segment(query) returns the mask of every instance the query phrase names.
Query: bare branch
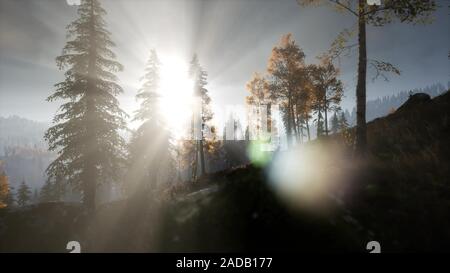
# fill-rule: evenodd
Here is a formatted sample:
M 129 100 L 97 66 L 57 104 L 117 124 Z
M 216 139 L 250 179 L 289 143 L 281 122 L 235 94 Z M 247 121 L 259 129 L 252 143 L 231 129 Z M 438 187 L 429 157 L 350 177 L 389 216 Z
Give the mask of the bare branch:
M 328 1 L 333 3 L 343 8 L 348 11 L 354 15 L 358 17 L 358 13 L 352 9 L 348 6 L 342 3 L 338 0 L 328 0 Z
M 369 60 L 370 62 L 370 66 L 374 69 L 376 73 L 372 80 L 373 81 L 377 80 L 380 76 L 381 77 L 386 81 L 390 81 L 386 74 L 387 73 L 392 73 L 398 75 L 402 74 L 400 70 L 390 63 L 382 61 L 374 60 Z

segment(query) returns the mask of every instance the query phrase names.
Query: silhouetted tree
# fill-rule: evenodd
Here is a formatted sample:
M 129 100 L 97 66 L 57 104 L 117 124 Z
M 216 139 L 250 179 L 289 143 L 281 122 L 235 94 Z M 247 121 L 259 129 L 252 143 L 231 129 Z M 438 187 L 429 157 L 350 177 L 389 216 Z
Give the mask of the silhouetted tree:
M 31 199 L 31 191 L 28 185 L 26 184 L 25 180 L 23 180 L 17 192 L 17 202 L 19 206 L 25 206 Z
M 356 149 L 360 155 L 364 154 L 366 150 L 367 137 L 366 130 L 366 84 L 368 60 L 367 56 L 366 25 L 382 26 L 392 21 L 397 18 L 401 22 L 422 22 L 436 9 L 436 1 L 432 0 L 387 0 L 381 1 L 381 5 L 368 5 L 367 0 L 348 0 L 344 1 L 334 0 L 297 0 L 301 6 L 316 5 L 320 3 L 326 3 L 334 5 L 340 11 L 346 12 L 357 19 L 358 23 L 358 40 L 357 44 L 359 48 L 358 74 L 356 90 L 357 119 L 356 132 Z M 400 73 L 397 69 L 388 63 L 377 61 L 372 61 L 371 64 L 377 71 L 377 77 L 384 71 L 389 72 Z M 332 50 L 335 54 L 339 54 L 347 49 L 346 40 L 345 35 L 340 35 Z M 345 31 L 346 35 L 351 32 Z
M 140 107 L 136 112 L 134 120 L 142 123 L 133 134 L 129 146 L 128 163 L 129 161 L 129 174 L 127 175 L 129 182 L 128 189 L 135 193 L 147 190 L 154 190 L 159 182 L 163 183 L 168 181 L 171 177 L 170 173 L 173 168 L 171 152 L 170 135 L 160 110 L 160 95 L 159 91 L 160 77 L 160 68 L 161 64 L 155 50 L 151 50 L 145 71 L 142 88 L 137 93 L 136 98 L 140 103 Z
M 68 26 L 68 34 L 69 40 L 63 50 L 62 55 L 57 58 L 58 68 L 66 70 L 64 82 L 56 84 L 56 92 L 48 98 L 48 101 L 61 100 L 67 101 L 59 108 L 60 112 L 54 117 L 54 126 L 47 131 L 45 137 L 49 144 L 49 150 L 58 152 L 58 156 L 47 169 L 48 179 L 53 181 L 64 177 L 65 181 L 81 189 L 83 193 L 83 202 L 87 208 L 94 209 L 96 205 L 96 191 L 99 184 L 104 183 L 118 182 L 124 162 L 124 140 L 119 134 L 119 130 L 126 128 L 124 119 L 126 115 L 120 108 L 116 96 L 124 91 L 117 83 L 117 78 L 114 73 L 123 70 L 122 65 L 115 61 L 115 54 L 110 50 L 114 45 L 106 28 L 106 23 L 102 17 L 107 13 L 101 6 L 98 0 L 82 0 L 78 10 L 78 18 Z
M 197 55 L 194 56 L 190 63 L 189 74 L 194 83 L 194 96 L 200 100 L 200 111 L 201 119 L 200 121 L 201 125 L 200 135 L 196 141 L 195 150 L 195 157 L 193 165 L 193 178 L 195 179 L 197 174 L 198 158 L 199 156 L 200 162 L 200 172 L 202 176 L 206 173 L 205 164 L 205 133 L 208 128 L 208 122 L 212 119 L 213 115 L 210 106 L 211 99 L 206 88 L 207 82 L 207 74 L 200 65 Z

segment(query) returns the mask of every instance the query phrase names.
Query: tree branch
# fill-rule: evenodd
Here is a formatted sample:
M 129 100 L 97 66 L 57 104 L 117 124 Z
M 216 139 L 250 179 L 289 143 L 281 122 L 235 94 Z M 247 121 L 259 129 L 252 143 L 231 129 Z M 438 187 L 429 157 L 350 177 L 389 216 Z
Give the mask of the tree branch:
M 389 78 L 384 74 L 387 73 L 392 73 L 397 75 L 401 74 L 400 70 L 393 65 L 387 62 L 375 60 L 368 60 L 370 61 L 369 65 L 375 70 L 376 74 L 372 79 L 373 82 L 381 76 L 385 81 L 389 81 Z
M 328 0 L 328 1 L 333 3 L 345 9 L 354 15 L 358 17 L 358 13 L 352 9 L 350 7 L 343 4 L 338 0 Z

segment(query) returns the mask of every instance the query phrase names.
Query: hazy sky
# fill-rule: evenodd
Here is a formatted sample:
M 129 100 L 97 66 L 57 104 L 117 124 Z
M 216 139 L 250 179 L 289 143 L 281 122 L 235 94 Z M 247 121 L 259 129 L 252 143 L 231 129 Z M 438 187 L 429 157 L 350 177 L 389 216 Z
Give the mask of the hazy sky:
M 121 105 L 129 114 L 133 111 L 136 104 L 134 99 L 150 49 L 155 48 L 161 56 L 175 57 L 188 62 L 194 52 L 198 53 L 200 61 L 209 74 L 209 89 L 215 105 L 243 104 L 246 95 L 245 84 L 256 70 L 264 73 L 272 47 L 279 41 L 281 35 L 291 32 L 299 45 L 306 52 L 308 62 L 315 62 L 315 57 L 326 50 L 339 31 L 354 24 L 354 19 L 349 15 L 336 13 L 328 7 L 303 9 L 293 0 L 210 0 L 206 1 L 182 0 L 103 0 L 104 7 L 108 12 L 106 19 L 117 46 L 115 50 L 119 60 L 125 67 L 125 71 L 118 74 L 125 92 L 121 97 Z M 18 115 L 35 120 L 50 121 L 59 103 L 47 103 L 44 99 L 54 91 L 53 85 L 62 79 L 63 72 L 57 70 L 54 59 L 60 54 L 65 42 L 65 28 L 76 16 L 76 7 L 67 5 L 66 0 L 0 0 L 0 116 Z M 398 66 L 402 72 L 402 77 L 393 77 L 388 84 L 382 80 L 372 83 L 369 79 L 368 92 L 369 99 L 438 82 L 447 83 L 450 73 L 448 55 L 450 42 L 448 8 L 441 8 L 435 15 L 436 19 L 433 25 L 415 26 L 404 24 L 395 24 L 380 28 L 369 27 L 368 32 L 368 45 L 369 57 L 388 61 Z M 346 88 L 345 109 L 354 106 L 355 73 L 356 65 L 355 58 L 347 58 L 342 62 L 343 76 Z

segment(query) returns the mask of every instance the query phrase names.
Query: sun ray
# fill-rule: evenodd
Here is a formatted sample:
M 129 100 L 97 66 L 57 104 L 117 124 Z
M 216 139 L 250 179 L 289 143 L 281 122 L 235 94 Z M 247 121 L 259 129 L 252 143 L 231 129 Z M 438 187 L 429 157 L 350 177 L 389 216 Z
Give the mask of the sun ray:
M 162 64 L 160 73 L 161 79 L 160 89 L 159 91 L 161 95 L 160 110 L 165 119 L 167 125 L 176 139 L 180 139 L 184 134 L 192 112 L 193 96 L 193 81 L 189 78 L 188 71 L 188 65 L 180 58 L 173 56 L 163 56 L 161 59 Z

